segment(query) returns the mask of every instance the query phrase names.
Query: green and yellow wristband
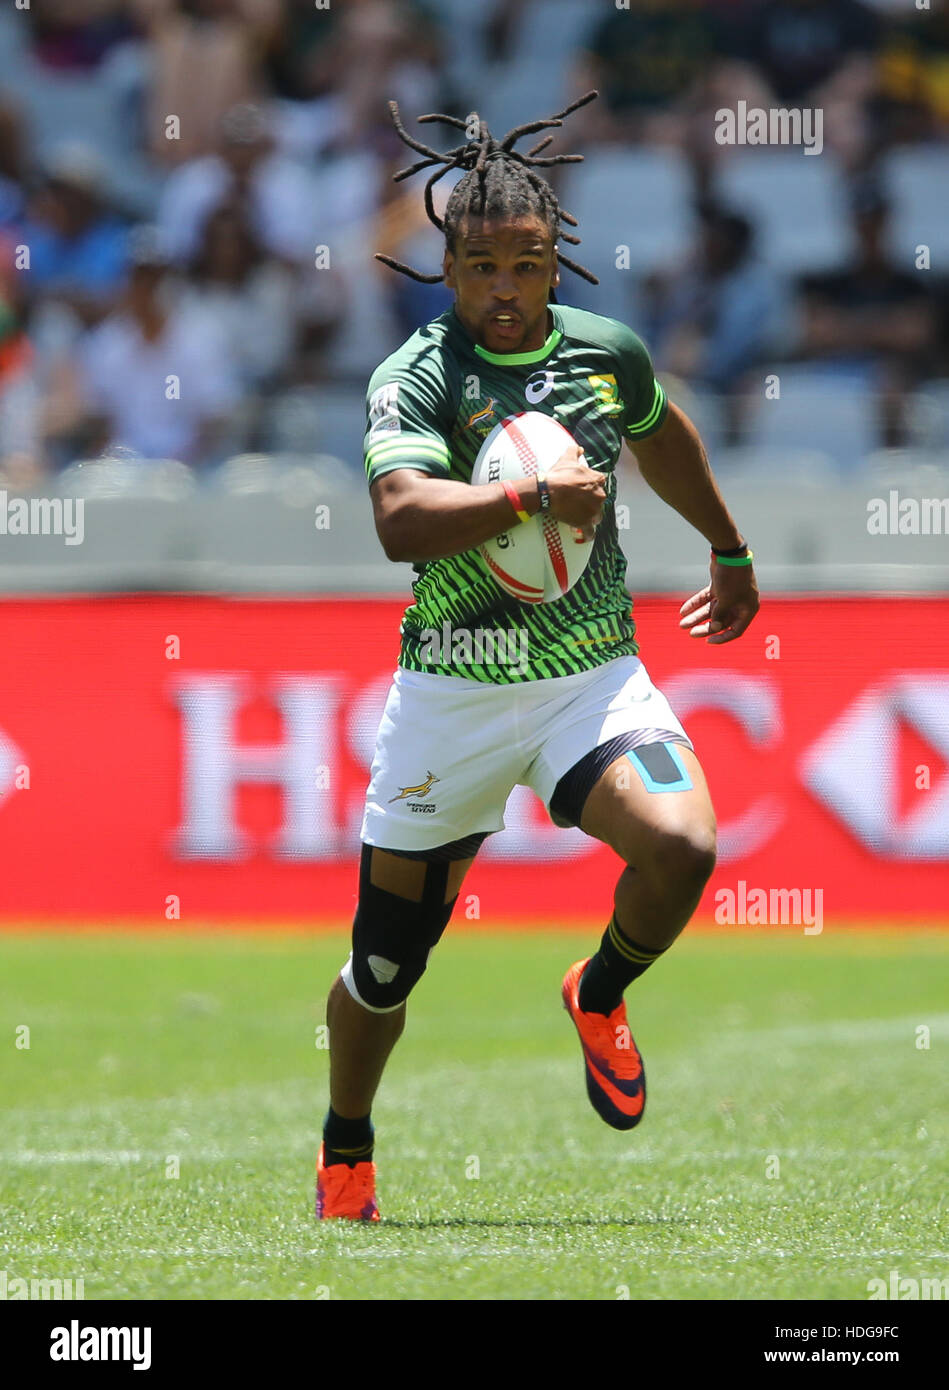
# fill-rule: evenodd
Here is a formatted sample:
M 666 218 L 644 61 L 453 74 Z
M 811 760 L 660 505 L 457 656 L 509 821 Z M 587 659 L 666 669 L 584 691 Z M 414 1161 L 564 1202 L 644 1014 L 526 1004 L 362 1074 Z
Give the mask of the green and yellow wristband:
M 712 546 L 710 552 L 717 563 L 735 567 L 750 566 L 753 561 L 753 552 L 748 547 L 746 542 L 730 549 L 718 549 Z

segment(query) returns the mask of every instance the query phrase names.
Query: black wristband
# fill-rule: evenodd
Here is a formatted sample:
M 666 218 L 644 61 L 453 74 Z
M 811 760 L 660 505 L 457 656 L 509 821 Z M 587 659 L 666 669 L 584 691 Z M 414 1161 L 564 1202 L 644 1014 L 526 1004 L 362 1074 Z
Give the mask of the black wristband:
M 716 556 L 724 558 L 738 558 L 742 556 L 747 552 L 748 548 L 747 542 L 742 542 L 739 546 L 728 549 L 719 549 L 713 546 L 711 547 L 712 553 Z
M 544 475 L 538 474 L 537 479 L 538 491 L 540 499 L 540 511 L 549 511 L 551 502 L 548 484 Z

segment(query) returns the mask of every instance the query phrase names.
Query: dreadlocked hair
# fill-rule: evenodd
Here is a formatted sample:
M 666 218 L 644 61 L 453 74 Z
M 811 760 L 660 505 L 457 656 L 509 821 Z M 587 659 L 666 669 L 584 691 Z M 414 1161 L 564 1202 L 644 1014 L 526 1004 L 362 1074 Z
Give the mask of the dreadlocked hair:
M 500 142 L 492 137 L 486 123 L 478 119 L 478 136 L 442 154 L 412 137 L 404 127 L 395 100 L 388 103 L 394 127 L 402 141 L 425 158 L 393 175 L 396 183 L 428 167 L 439 166 L 425 184 L 424 197 L 428 218 L 445 236 L 448 249 L 454 254 L 457 233 L 465 216 L 510 218 L 533 214 L 541 219 L 555 243 L 556 260 L 593 285 L 600 283 L 595 275 L 556 249 L 557 238 L 577 246 L 581 238 L 562 230 L 560 222 L 576 227 L 578 221 L 561 207 L 550 184 L 534 171 L 540 167 L 582 162 L 584 156 L 564 154 L 538 158 L 540 152 L 554 139 L 548 135 L 524 154 L 512 148 L 522 137 L 546 128 L 562 126 L 564 117 L 598 97 L 598 92 L 593 89 L 554 116 L 514 127 Z M 434 207 L 432 192 L 435 183 L 453 169 L 467 170 L 448 198 L 444 219 L 439 218 Z M 376 252 L 375 259 L 421 283 L 434 284 L 443 281 L 443 274 L 424 274 L 388 256 Z M 417 117 L 419 123 L 438 122 L 467 131 L 470 123 L 448 114 L 432 113 Z

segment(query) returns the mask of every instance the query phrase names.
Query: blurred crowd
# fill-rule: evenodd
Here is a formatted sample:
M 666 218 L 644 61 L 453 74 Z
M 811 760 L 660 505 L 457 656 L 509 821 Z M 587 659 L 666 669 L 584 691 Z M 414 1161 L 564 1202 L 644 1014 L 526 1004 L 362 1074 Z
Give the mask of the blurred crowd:
M 77 459 L 108 455 L 176 459 L 204 471 L 239 453 L 346 448 L 320 433 L 335 395 L 359 393 L 374 365 L 416 327 L 452 302 L 444 286 L 421 286 L 378 265 L 371 252 L 384 250 L 428 271 L 438 268 L 440 239 L 425 220 L 420 179 L 393 185 L 392 174 L 414 159 L 393 131 L 386 101 L 395 98 L 409 127 L 445 149 L 449 133 L 414 125 L 414 116 L 433 109 L 464 117 L 492 92 L 518 90 L 520 120 L 546 114 L 594 85 L 602 98 L 573 116 L 550 150 L 668 149 L 689 161 L 696 231 L 682 259 L 639 276 L 635 328 L 649 340 L 659 368 L 727 402 L 737 402 L 761 363 L 872 364 L 884 443 L 899 446 L 907 436 L 905 396 L 919 381 L 949 376 L 945 279 L 895 262 L 886 236 L 892 198 L 880 170 L 892 148 L 944 148 L 949 127 L 949 17 L 941 0 L 922 11 L 902 0 L 629 0 L 628 7 L 592 0 L 573 7 L 576 37 L 558 54 L 542 0 L 500 0 L 480 6 L 435 0 L 35 0 L 0 14 L 0 482 L 28 488 Z M 757 255 L 758 227 L 717 193 L 717 169 L 730 153 L 715 142 L 714 112 L 741 99 L 756 107 L 809 106 L 824 110 L 825 145 L 845 180 L 850 230 L 837 265 L 782 280 Z M 353 420 L 348 463 L 358 471 L 362 417 Z

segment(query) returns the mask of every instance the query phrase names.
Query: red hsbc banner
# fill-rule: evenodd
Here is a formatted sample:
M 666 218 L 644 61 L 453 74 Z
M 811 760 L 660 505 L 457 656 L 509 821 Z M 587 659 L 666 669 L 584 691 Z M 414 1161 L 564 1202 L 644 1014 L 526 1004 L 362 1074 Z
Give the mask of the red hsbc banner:
M 36 921 L 102 925 L 115 921 L 341 924 L 355 909 L 360 822 L 376 730 L 396 659 L 402 602 L 385 599 L 234 599 L 185 596 L 6 600 L 0 610 L 4 676 L 0 685 L 0 916 L 7 925 Z M 792 925 L 814 933 L 833 923 L 949 920 L 949 599 L 767 596 L 753 628 L 738 642 L 713 648 L 678 629 L 679 596 L 644 598 L 636 604 L 642 660 L 684 724 L 706 771 L 719 819 L 720 857 L 698 915 L 707 922 Z M 463 888 L 457 924 L 565 926 L 608 917 L 619 858 L 579 831 L 554 828 L 533 792 L 516 787 L 506 807 L 507 829 L 487 840 Z

